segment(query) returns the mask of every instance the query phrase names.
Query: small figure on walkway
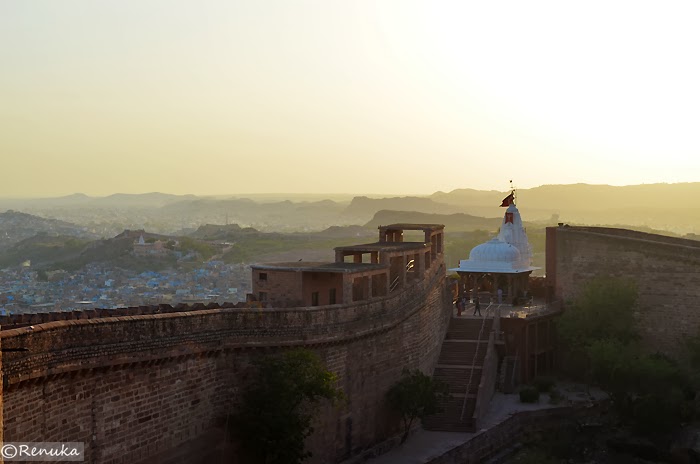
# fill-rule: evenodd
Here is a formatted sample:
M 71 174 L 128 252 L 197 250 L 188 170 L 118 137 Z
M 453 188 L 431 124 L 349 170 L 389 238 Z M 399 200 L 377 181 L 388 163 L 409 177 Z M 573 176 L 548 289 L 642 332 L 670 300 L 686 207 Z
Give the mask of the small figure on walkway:
M 456 302 L 457 314 L 457 316 L 461 316 L 464 307 L 462 299 L 460 299 L 458 298 Z
M 498 304 L 502 304 L 502 302 L 503 292 L 501 288 L 498 288 L 497 293 Z
M 478 312 L 479 317 L 480 315 L 481 317 L 480 306 L 480 302 L 479 297 L 480 296 L 476 295 L 474 301 L 475 306 L 474 313 L 473 315 L 476 316 Z

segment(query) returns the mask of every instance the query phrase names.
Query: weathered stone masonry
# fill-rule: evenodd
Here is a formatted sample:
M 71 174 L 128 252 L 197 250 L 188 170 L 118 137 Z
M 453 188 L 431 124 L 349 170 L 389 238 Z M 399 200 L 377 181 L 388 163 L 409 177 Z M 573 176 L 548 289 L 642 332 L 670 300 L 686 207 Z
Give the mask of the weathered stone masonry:
M 432 372 L 452 309 L 444 286 L 445 270 L 440 258 L 417 283 L 391 295 L 353 304 L 283 309 L 256 309 L 224 308 L 175 313 L 58 321 L 0 332 L 3 347 L 30 349 L 26 352 L 6 353 L 3 360 L 4 380 L 4 438 L 8 441 L 81 441 L 87 444 L 87 462 L 101 463 L 214 462 L 223 433 L 218 419 L 235 408 L 241 389 L 250 380 L 250 358 L 264 352 L 295 346 L 312 347 L 338 376 L 349 401 L 339 408 L 328 407 L 322 411 L 317 432 L 308 442 L 315 455 L 311 462 L 337 462 L 396 434 L 398 422 L 387 412 L 383 394 L 399 378 L 403 366 Z M 165 460 L 176 454 L 181 460 Z
M 638 322 L 644 343 L 652 350 L 658 350 L 671 355 L 677 355 L 682 348 L 683 337 L 698 335 L 700 328 L 700 242 L 621 229 L 594 227 L 573 227 L 563 226 L 547 228 L 547 279 L 549 287 L 556 297 L 565 301 L 572 300 L 583 284 L 594 276 L 605 275 L 630 278 L 636 282 L 639 290 Z

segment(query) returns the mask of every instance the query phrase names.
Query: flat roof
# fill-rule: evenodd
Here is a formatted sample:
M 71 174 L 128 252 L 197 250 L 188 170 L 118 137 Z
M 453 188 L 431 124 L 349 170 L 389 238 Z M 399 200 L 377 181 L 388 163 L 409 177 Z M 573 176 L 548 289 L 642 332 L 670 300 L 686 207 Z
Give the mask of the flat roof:
M 399 251 L 429 248 L 430 244 L 422 242 L 375 242 L 372 243 L 356 245 L 342 246 L 334 248 L 334 250 L 353 251 L 363 251 L 367 252 L 376 251 Z
M 448 272 L 454 272 L 461 273 L 459 272 L 479 273 L 502 274 L 516 274 L 530 272 L 541 269 L 540 267 L 536 267 L 530 266 L 522 268 L 495 267 L 472 265 L 468 265 L 449 269 Z
M 262 270 L 293 271 L 316 272 L 324 272 L 347 273 L 370 271 L 375 270 L 388 269 L 389 266 L 385 264 L 361 263 L 346 263 L 324 262 L 306 262 L 301 261 L 296 262 L 257 264 L 251 265 L 251 269 Z
M 432 224 L 410 223 L 394 223 L 396 224 L 385 225 L 381 225 L 377 228 L 382 229 L 392 229 L 415 230 L 423 230 L 428 229 L 435 230 L 444 229 L 445 226 L 442 224 Z

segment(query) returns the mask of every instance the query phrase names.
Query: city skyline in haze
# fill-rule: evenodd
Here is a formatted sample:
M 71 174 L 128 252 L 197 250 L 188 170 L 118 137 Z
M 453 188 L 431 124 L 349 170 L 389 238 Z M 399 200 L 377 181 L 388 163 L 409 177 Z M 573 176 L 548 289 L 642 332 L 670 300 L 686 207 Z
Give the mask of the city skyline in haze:
M 321 193 L 425 194 L 462 188 L 506 191 L 511 178 L 520 189 L 546 184 L 584 183 L 618 185 L 696 181 L 700 166 L 700 140 L 694 135 L 700 121 L 700 67 L 692 58 L 700 33 L 694 25 L 700 7 L 690 2 L 654 6 L 623 2 L 593 2 L 577 5 L 559 2 L 320 2 L 190 2 L 182 0 L 139 2 L 25 2 L 13 0 L 0 4 L 0 102 L 2 174 L 0 197 L 49 197 L 81 192 L 93 196 L 156 191 L 177 194 L 217 195 L 272 192 Z

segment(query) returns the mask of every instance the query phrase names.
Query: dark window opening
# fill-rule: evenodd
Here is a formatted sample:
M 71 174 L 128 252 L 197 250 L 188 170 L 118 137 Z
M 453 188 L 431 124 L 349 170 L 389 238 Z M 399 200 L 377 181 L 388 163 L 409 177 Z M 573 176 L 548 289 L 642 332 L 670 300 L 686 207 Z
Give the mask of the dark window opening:
M 267 273 L 260 273 L 259 276 L 259 280 L 262 281 L 267 281 Z
M 318 306 L 319 304 L 319 292 L 313 292 L 312 295 L 312 306 Z
M 259 301 L 267 301 L 267 292 L 259 292 Z
M 330 305 L 336 304 L 336 290 L 335 288 L 331 288 L 329 291 L 329 304 L 332 304 Z

